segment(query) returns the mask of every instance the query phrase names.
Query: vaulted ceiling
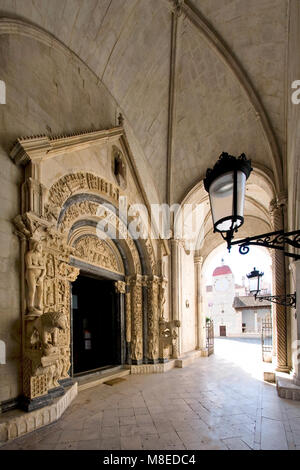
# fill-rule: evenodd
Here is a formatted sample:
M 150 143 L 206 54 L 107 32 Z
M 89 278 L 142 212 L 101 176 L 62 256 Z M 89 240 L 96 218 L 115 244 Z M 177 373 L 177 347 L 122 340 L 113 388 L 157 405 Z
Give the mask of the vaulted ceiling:
M 288 0 L 187 0 L 179 2 L 168 0 L 0 0 L 0 16 L 29 22 L 55 37 L 77 55 L 104 85 L 116 104 L 116 115 L 121 111 L 125 120 L 124 124 L 135 162 L 150 201 L 181 201 L 187 192 L 204 177 L 207 167 L 212 166 L 223 150 L 238 156 L 243 151 L 252 159 L 253 165 L 273 176 L 278 192 L 283 188 L 283 170 L 285 166 L 285 109 L 286 93 L 285 67 L 287 56 Z

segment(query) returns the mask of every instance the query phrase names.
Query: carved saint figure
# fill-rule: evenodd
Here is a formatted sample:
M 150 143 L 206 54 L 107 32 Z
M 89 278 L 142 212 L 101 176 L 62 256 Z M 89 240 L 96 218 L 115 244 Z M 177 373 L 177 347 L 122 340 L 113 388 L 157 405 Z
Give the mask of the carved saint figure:
M 30 250 L 26 253 L 25 257 L 26 271 L 26 278 L 28 290 L 27 293 L 28 308 L 28 312 L 31 314 L 41 315 L 42 313 L 43 280 L 46 271 L 44 259 L 42 253 L 42 244 L 36 240 L 30 240 Z

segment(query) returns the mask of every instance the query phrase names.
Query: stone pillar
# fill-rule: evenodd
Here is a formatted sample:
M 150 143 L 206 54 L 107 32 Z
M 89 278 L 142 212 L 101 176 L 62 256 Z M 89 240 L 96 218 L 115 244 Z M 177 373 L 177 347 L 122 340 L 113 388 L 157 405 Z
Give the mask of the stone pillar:
M 196 296 L 196 349 L 205 350 L 206 348 L 206 334 L 205 323 L 206 321 L 205 312 L 203 312 L 203 307 L 201 291 L 202 287 L 202 272 L 203 256 L 195 256 L 194 261 L 195 268 Z
M 171 288 L 172 310 L 172 319 L 181 321 L 181 302 L 180 304 L 181 296 L 181 280 L 180 249 L 180 240 L 176 239 L 172 239 L 171 242 Z M 177 340 L 177 347 L 178 355 L 180 356 L 182 348 L 181 347 L 181 333 L 180 331 Z
M 295 311 L 293 308 L 293 314 L 295 315 L 296 323 L 296 334 L 292 343 L 292 358 L 294 373 L 294 382 L 300 387 L 300 301 L 297 300 L 297 307 Z M 300 259 L 291 263 L 291 269 L 293 274 L 294 284 L 293 288 L 291 292 L 296 292 L 296 299 L 299 299 L 300 299 Z
M 140 275 L 136 275 L 130 279 L 131 295 L 131 354 L 132 364 L 139 365 L 143 362 L 143 314 L 142 310 L 143 302 L 142 288 L 143 282 L 143 277 Z
M 156 276 L 151 277 L 153 278 L 148 279 L 147 285 L 148 295 L 148 302 L 147 323 L 148 327 L 147 332 L 148 332 L 147 345 L 147 363 L 153 364 L 157 363 L 159 358 L 159 310 L 158 302 L 159 288 L 159 278 Z
M 132 363 L 131 358 L 131 298 L 130 285 L 127 285 L 127 287 L 125 297 L 125 326 L 126 348 L 126 361 L 127 365 Z
M 276 349 L 276 371 L 289 372 L 287 353 L 287 316 L 286 307 L 278 304 L 273 303 L 273 339 L 275 336 L 275 344 L 273 343 Z M 281 250 L 272 250 L 272 263 L 273 285 L 273 295 L 286 295 L 286 281 L 285 256 Z M 274 200 L 271 204 L 270 210 L 274 232 L 280 230 L 284 227 L 283 218 L 283 205 Z
M 64 388 L 73 383 L 69 375 L 70 364 L 70 309 L 71 305 L 70 296 L 70 283 L 75 281 L 79 273 L 79 269 L 70 265 L 70 256 L 72 252 L 72 248 L 66 244 L 63 236 L 52 227 L 50 232 L 48 221 L 28 212 L 15 218 L 15 233 L 22 239 L 22 340 L 23 344 L 22 355 L 23 396 L 21 402 L 22 407 L 29 412 L 50 404 L 56 397 L 64 394 Z
M 119 313 L 119 317 L 118 321 L 120 326 L 121 337 L 120 354 L 121 364 L 124 364 L 126 360 L 127 354 L 127 344 L 125 345 L 123 339 L 125 335 L 124 334 L 124 328 L 125 324 L 124 311 L 125 310 L 124 305 L 124 297 L 126 293 L 126 283 L 122 281 L 116 281 L 115 284 L 115 291 L 117 295 L 117 304 Z M 127 342 L 125 339 L 125 343 L 128 343 Z

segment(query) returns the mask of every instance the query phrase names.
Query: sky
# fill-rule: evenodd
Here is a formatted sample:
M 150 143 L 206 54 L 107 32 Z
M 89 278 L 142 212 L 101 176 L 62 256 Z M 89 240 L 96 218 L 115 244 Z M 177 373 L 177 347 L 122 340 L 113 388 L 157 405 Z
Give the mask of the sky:
M 234 275 L 236 283 L 241 284 L 242 282 L 242 277 L 251 272 L 254 267 L 265 274 L 261 280 L 271 283 L 272 276 L 271 269 L 271 257 L 267 249 L 262 248 L 255 246 L 251 246 L 248 254 L 242 255 L 239 253 L 238 246 L 233 246 L 229 254 L 225 244 L 214 250 L 207 258 L 203 266 L 203 274 L 206 280 L 206 284 L 211 284 L 212 280 L 212 276 L 214 269 L 222 264 L 221 259 L 224 259 L 224 263 L 230 267 Z

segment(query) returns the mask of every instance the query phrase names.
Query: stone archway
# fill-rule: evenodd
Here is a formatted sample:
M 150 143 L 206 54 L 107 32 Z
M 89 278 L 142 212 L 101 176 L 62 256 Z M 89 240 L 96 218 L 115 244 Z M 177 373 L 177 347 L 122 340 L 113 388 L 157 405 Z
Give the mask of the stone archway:
M 205 339 L 203 333 L 203 321 L 200 284 L 201 280 L 202 265 L 209 252 L 221 243 L 220 235 L 214 234 L 209 209 L 208 195 L 204 190 L 202 180 L 189 191 L 181 203 L 181 206 L 190 205 L 187 214 L 189 218 L 199 203 L 202 208 L 202 214 L 198 220 L 200 224 L 198 236 L 193 238 L 193 245 L 187 250 L 186 240 L 173 240 L 171 245 L 173 261 L 172 266 L 172 281 L 175 294 L 173 298 L 173 314 L 181 320 L 182 313 L 185 309 L 182 295 L 176 293 L 182 292 L 182 281 L 187 275 L 182 263 L 183 258 L 189 262 L 188 272 L 192 273 L 192 267 L 191 254 L 188 258 L 186 254 L 193 253 L 194 270 L 192 280 L 195 284 L 195 325 L 196 333 L 195 348 L 201 350 L 205 349 Z M 285 215 L 286 199 L 281 195 L 276 194 L 274 179 L 271 173 L 260 168 L 255 168 L 247 183 L 247 190 L 245 200 L 245 222 L 239 231 L 237 239 L 282 229 L 284 225 Z M 288 343 L 287 339 L 288 329 L 288 317 L 285 307 L 274 305 L 273 310 L 273 317 L 275 334 L 274 349 L 276 356 L 277 370 L 284 371 L 288 370 Z M 272 249 L 273 281 L 273 292 L 277 295 L 284 293 L 286 279 L 283 254 Z

